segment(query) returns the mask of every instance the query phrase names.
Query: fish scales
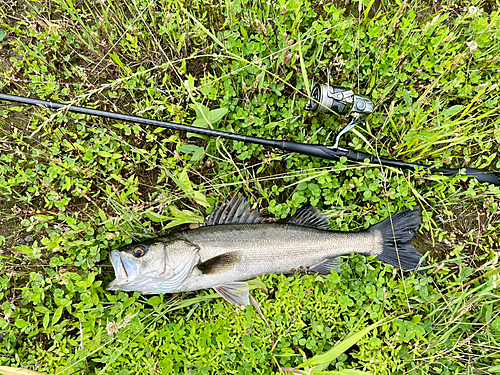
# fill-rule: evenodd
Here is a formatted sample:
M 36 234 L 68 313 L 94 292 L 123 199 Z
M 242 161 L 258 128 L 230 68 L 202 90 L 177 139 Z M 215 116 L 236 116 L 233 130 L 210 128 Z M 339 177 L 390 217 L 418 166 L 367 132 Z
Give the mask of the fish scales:
M 199 248 L 200 261 L 202 262 L 228 252 L 238 251 L 242 253 L 241 261 L 225 272 L 205 275 L 200 272 L 193 272 L 180 291 L 189 291 L 212 287 L 223 283 L 230 279 L 237 281 L 246 280 L 267 274 L 292 273 L 302 267 L 306 269 L 321 263 L 328 259 L 348 254 L 353 252 L 365 255 L 375 255 L 380 253 L 382 249 L 382 237 L 380 232 L 361 232 L 355 233 L 327 231 L 287 224 L 260 224 L 246 225 L 229 225 L 200 228 L 184 233 L 181 238 L 193 243 Z

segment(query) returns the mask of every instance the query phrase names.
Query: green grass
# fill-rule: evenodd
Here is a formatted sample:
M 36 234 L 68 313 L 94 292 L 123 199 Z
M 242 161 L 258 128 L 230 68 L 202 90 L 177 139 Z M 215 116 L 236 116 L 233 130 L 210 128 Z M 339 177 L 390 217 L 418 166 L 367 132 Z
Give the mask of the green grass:
M 354 374 L 351 370 L 383 374 L 463 374 L 500 372 L 499 188 L 456 177 L 385 168 L 342 160 L 335 162 L 234 142 L 73 114 L 0 103 L 0 366 L 16 366 L 53 374 L 67 374 L 272 373 L 286 368 L 304 372 Z M 304 112 L 310 80 L 327 82 L 326 69 L 331 71 L 330 83 L 345 85 L 378 103 L 365 128 L 359 127 L 342 139 L 341 145 L 389 158 L 454 168 L 469 167 L 500 170 L 499 141 L 500 19 L 495 2 L 384 2 L 231 1 L 164 1 L 19 0 L 0 6 L 0 92 L 9 93 L 261 137 L 330 145 L 348 119 Z M 423 208 L 423 223 L 415 241 L 429 264 L 427 275 L 412 275 L 359 256 L 347 256 L 340 275 L 273 275 L 259 279 L 253 292 L 266 321 L 253 306 L 240 312 L 209 291 L 147 298 L 138 294 L 105 292 L 103 286 L 114 277 L 107 253 L 130 242 L 162 235 L 200 220 L 239 188 L 249 195 L 253 204 L 270 217 L 284 217 L 307 203 L 320 207 L 331 219 L 331 230 L 362 230 L 396 212 L 418 204 Z

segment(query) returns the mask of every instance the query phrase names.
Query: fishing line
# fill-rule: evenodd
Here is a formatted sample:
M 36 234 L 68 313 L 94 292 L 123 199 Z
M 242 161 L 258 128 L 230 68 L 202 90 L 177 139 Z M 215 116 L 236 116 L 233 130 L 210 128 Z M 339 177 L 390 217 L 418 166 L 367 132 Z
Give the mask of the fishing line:
M 150 92 L 159 92 L 163 94 L 184 95 L 186 94 L 186 90 L 174 90 L 159 86 L 149 88 L 145 87 L 137 87 L 115 86 L 108 84 L 104 85 L 100 84 L 69 82 L 34 80 L 30 80 L 22 79 L 0 76 L 0 79 L 4 81 L 10 81 L 18 83 L 33 84 L 67 86 L 65 87 L 74 86 L 75 88 L 84 87 L 103 90 L 106 89 L 113 90 L 120 89 L 133 91 Z M 205 96 L 223 99 L 245 101 L 249 103 L 261 104 L 268 103 L 267 101 L 261 101 L 235 96 L 229 96 L 214 94 L 209 94 Z M 204 86 L 194 87 L 196 97 L 204 95 L 196 93 L 196 91 Z
M 117 89 L 144 92 L 159 92 L 163 94 L 184 95 L 186 94 L 186 90 L 173 90 L 166 87 L 159 86 L 149 87 L 137 87 L 115 86 L 111 83 L 107 84 L 99 84 L 85 83 L 71 82 L 51 81 L 37 80 L 21 79 L 17 78 L 0 76 L 0 80 L 3 80 L 6 84 L 10 81 L 18 83 L 48 85 L 56 85 L 69 88 L 71 86 L 77 88 L 84 87 L 101 91 L 106 89 L 113 90 Z M 221 99 L 244 101 L 250 104 L 265 104 L 270 102 L 259 100 L 246 98 L 239 96 L 229 96 L 214 94 L 208 94 L 207 97 L 213 97 Z M 196 92 L 206 85 L 201 85 L 194 88 L 194 96 L 205 96 L 201 93 Z M 387 115 L 383 112 L 375 112 L 372 114 Z M 286 120 L 281 120 L 275 123 L 281 122 Z

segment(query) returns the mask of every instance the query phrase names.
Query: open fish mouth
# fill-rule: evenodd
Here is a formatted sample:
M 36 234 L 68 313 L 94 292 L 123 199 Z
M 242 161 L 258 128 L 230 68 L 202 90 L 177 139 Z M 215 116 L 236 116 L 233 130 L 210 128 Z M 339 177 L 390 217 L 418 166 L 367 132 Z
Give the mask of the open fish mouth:
M 116 290 L 120 287 L 122 283 L 126 283 L 133 279 L 137 276 L 138 264 L 132 261 L 121 255 L 118 250 L 113 250 L 110 255 L 110 259 L 115 272 L 116 279 L 111 282 L 106 286 L 105 290 Z
M 117 250 L 113 250 L 110 255 L 110 259 L 112 264 L 115 271 L 115 275 L 116 279 L 128 279 L 128 274 L 126 269 L 119 251 Z

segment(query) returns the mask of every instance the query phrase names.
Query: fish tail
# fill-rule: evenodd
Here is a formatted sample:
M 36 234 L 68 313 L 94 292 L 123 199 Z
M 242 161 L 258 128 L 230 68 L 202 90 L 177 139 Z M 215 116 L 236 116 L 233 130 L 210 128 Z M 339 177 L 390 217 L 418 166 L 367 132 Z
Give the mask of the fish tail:
M 420 207 L 416 206 L 411 210 L 402 211 L 371 227 L 369 231 L 380 231 L 382 235 L 382 253 L 377 256 L 377 259 L 393 266 L 399 267 L 405 270 L 416 270 L 419 265 L 424 266 L 424 262 L 421 262 L 421 255 L 412 244 L 412 240 L 419 227 L 421 220 L 420 211 Z

